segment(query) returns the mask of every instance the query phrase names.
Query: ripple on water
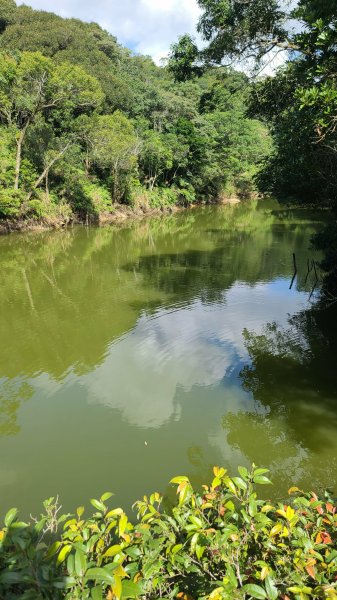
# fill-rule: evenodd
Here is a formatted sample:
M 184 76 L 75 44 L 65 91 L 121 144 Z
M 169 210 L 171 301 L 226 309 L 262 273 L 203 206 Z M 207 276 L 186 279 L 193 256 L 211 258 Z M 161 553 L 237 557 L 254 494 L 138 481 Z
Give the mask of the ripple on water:
M 288 290 L 293 273 L 292 254 L 295 248 L 299 266 L 307 264 L 309 239 L 316 226 L 310 220 L 293 229 L 294 215 L 284 216 L 282 222 L 267 208 L 253 204 L 231 210 L 221 209 L 195 211 L 170 219 L 170 226 L 162 229 L 152 222 L 128 231 L 74 229 L 62 245 L 62 236 L 46 235 L 40 243 L 17 239 L 18 254 L 1 239 L 0 270 L 0 472 L 6 474 L 0 482 L 1 510 L 5 510 L 19 499 L 26 512 L 34 511 L 42 498 L 60 493 L 66 511 L 108 488 L 116 492 L 116 502 L 128 505 L 144 492 L 165 488 L 172 475 L 186 473 L 199 482 L 209 477 L 210 465 L 222 463 L 232 470 L 238 464 L 262 463 L 274 469 L 275 495 L 282 495 L 292 477 L 305 486 L 311 482 L 337 482 L 336 370 L 324 341 L 330 329 L 305 317 L 310 289 L 300 271 L 292 289 Z M 22 255 L 25 260 L 23 277 Z

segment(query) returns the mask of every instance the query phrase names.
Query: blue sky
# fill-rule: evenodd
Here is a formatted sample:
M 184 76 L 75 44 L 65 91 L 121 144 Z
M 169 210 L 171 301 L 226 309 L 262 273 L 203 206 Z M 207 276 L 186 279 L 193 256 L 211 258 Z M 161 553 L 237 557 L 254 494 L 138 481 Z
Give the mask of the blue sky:
M 137 52 L 152 56 L 157 63 L 168 54 L 170 45 L 177 40 L 178 36 L 186 32 L 195 33 L 195 28 L 199 13 L 197 0 L 98 0 L 94 2 L 87 0 L 38 0 L 27 0 L 23 2 L 37 9 L 55 12 L 65 17 L 75 17 L 87 21 L 95 21 L 118 38 L 119 42 Z

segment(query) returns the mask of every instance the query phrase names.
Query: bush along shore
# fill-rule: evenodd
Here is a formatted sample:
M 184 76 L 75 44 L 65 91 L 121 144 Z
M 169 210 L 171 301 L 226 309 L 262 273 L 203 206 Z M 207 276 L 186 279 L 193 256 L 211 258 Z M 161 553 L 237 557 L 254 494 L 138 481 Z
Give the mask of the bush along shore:
M 170 482 L 177 487 L 177 501 L 171 509 L 162 509 L 162 497 L 158 492 L 135 503 L 136 522 L 132 524 L 122 508 L 111 509 L 108 504 L 112 494 L 107 493 L 91 501 L 95 513 L 86 518 L 84 507 L 79 507 L 74 515 L 60 515 L 60 507 L 53 497 L 44 502 L 44 514 L 28 523 L 19 520 L 17 510 L 13 508 L 7 514 L 0 535 L 0 597 L 9 600 L 19 598 L 23 600 L 58 599 L 106 599 L 137 598 L 153 600 L 160 598 L 227 600 L 237 599 L 302 600 L 316 598 L 337 599 L 337 551 L 336 546 L 337 506 L 327 492 L 321 499 L 314 493 L 305 493 L 295 487 L 291 488 L 287 502 L 275 503 L 259 499 L 256 487 L 270 484 L 267 470 L 253 466 L 251 472 L 240 466 L 238 476 L 230 477 L 224 468 L 214 467 L 214 477 L 210 485 L 204 485 L 201 492 L 195 491 L 187 477 L 176 477 Z
M 237 195 L 219 198 L 213 201 L 189 203 L 190 204 L 166 204 L 159 206 L 153 206 L 146 204 L 140 204 L 137 206 L 132 206 L 124 204 L 115 204 L 111 210 L 107 212 L 95 213 L 87 213 L 81 216 L 75 214 L 70 211 L 66 214 L 62 211 L 56 211 L 51 215 L 38 218 L 34 217 L 19 218 L 15 219 L 7 218 L 0 219 L 0 235 L 3 235 L 15 232 L 54 230 L 66 229 L 75 225 L 92 226 L 103 226 L 127 223 L 134 220 L 173 214 L 186 210 L 208 205 L 233 205 L 240 204 L 242 201 Z M 244 199 L 246 201 L 264 197 L 263 195 L 251 194 L 249 197 Z
M 171 214 L 190 208 L 198 206 L 194 204 L 187 207 L 177 205 L 167 206 L 163 206 L 159 208 L 141 207 L 137 208 L 122 204 L 116 204 L 111 212 L 104 212 L 97 214 L 88 213 L 81 217 L 70 212 L 66 215 L 62 213 L 56 213 L 52 216 L 45 216 L 38 219 L 33 217 L 28 218 L 10 219 L 0 219 L 0 235 L 3 235 L 15 232 L 57 230 L 70 228 L 76 225 L 80 225 L 88 227 L 93 226 L 102 226 L 126 223 L 130 221 Z M 233 202 L 230 199 L 229 203 Z

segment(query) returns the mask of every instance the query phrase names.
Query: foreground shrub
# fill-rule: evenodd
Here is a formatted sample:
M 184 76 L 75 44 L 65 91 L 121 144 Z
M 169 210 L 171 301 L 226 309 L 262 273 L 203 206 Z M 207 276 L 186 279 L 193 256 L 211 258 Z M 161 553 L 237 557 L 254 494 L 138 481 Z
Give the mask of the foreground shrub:
M 102 599 L 139 598 L 152 600 L 163 598 L 226 600 L 237 599 L 302 600 L 314 598 L 337 599 L 337 554 L 336 543 L 337 509 L 328 493 L 321 500 L 313 493 L 306 494 L 294 487 L 289 490 L 292 499 L 285 503 L 276 504 L 258 499 L 255 489 L 256 485 L 268 485 L 267 470 L 253 466 L 251 473 L 239 466 L 239 477 L 230 478 L 224 468 L 214 467 L 214 481 L 200 493 L 194 491 L 188 477 L 176 477 L 171 482 L 177 485 L 178 500 L 172 510 L 160 510 L 162 498 L 157 492 L 136 503 L 138 514 L 136 524 L 132 524 L 121 508 L 109 509 L 106 503 L 112 494 L 106 493 L 98 500 L 90 500 L 96 512 L 85 520 L 83 507 L 78 508 L 75 515 L 59 515 L 59 508 L 52 498 L 44 503 L 45 514 L 38 520 L 30 524 L 18 521 L 16 509 L 9 510 L 5 518 L 5 525 L 0 534 L 0 597 L 8 599 Z

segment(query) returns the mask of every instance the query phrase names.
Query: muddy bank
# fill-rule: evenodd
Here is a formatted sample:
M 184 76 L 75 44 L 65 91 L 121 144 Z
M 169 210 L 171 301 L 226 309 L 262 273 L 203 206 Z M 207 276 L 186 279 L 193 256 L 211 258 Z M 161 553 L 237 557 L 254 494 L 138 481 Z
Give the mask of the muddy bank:
M 90 215 L 80 218 L 74 215 L 71 219 L 58 218 L 35 220 L 37 219 L 7 220 L 0 221 L 0 235 L 4 235 L 15 232 L 42 231 L 56 229 L 54 230 L 65 229 L 77 225 L 90 225 L 103 226 L 113 224 L 123 223 L 128 220 L 137 219 L 154 216 L 159 216 L 165 214 L 172 214 L 185 209 L 187 207 L 179 207 L 175 206 L 171 207 L 142 209 L 138 208 L 134 209 L 125 205 L 116 205 L 115 211 L 108 213 L 103 213 L 99 215 Z
M 203 205 L 205 203 L 195 203 L 187 206 L 179 206 L 175 205 L 167 207 L 154 208 L 144 207 L 132 207 L 120 204 L 115 206 L 113 212 L 102 213 L 98 215 L 88 215 L 81 217 L 74 215 L 70 218 L 59 217 L 45 218 L 40 220 L 32 219 L 4 220 L 0 221 L 0 235 L 4 235 L 16 232 L 43 231 L 55 229 L 56 230 L 65 229 L 75 225 L 100 226 L 105 226 L 111 224 L 120 224 L 130 220 L 152 217 L 176 213 Z M 242 201 L 237 197 L 222 197 L 206 204 L 220 204 L 231 205 L 240 203 Z

